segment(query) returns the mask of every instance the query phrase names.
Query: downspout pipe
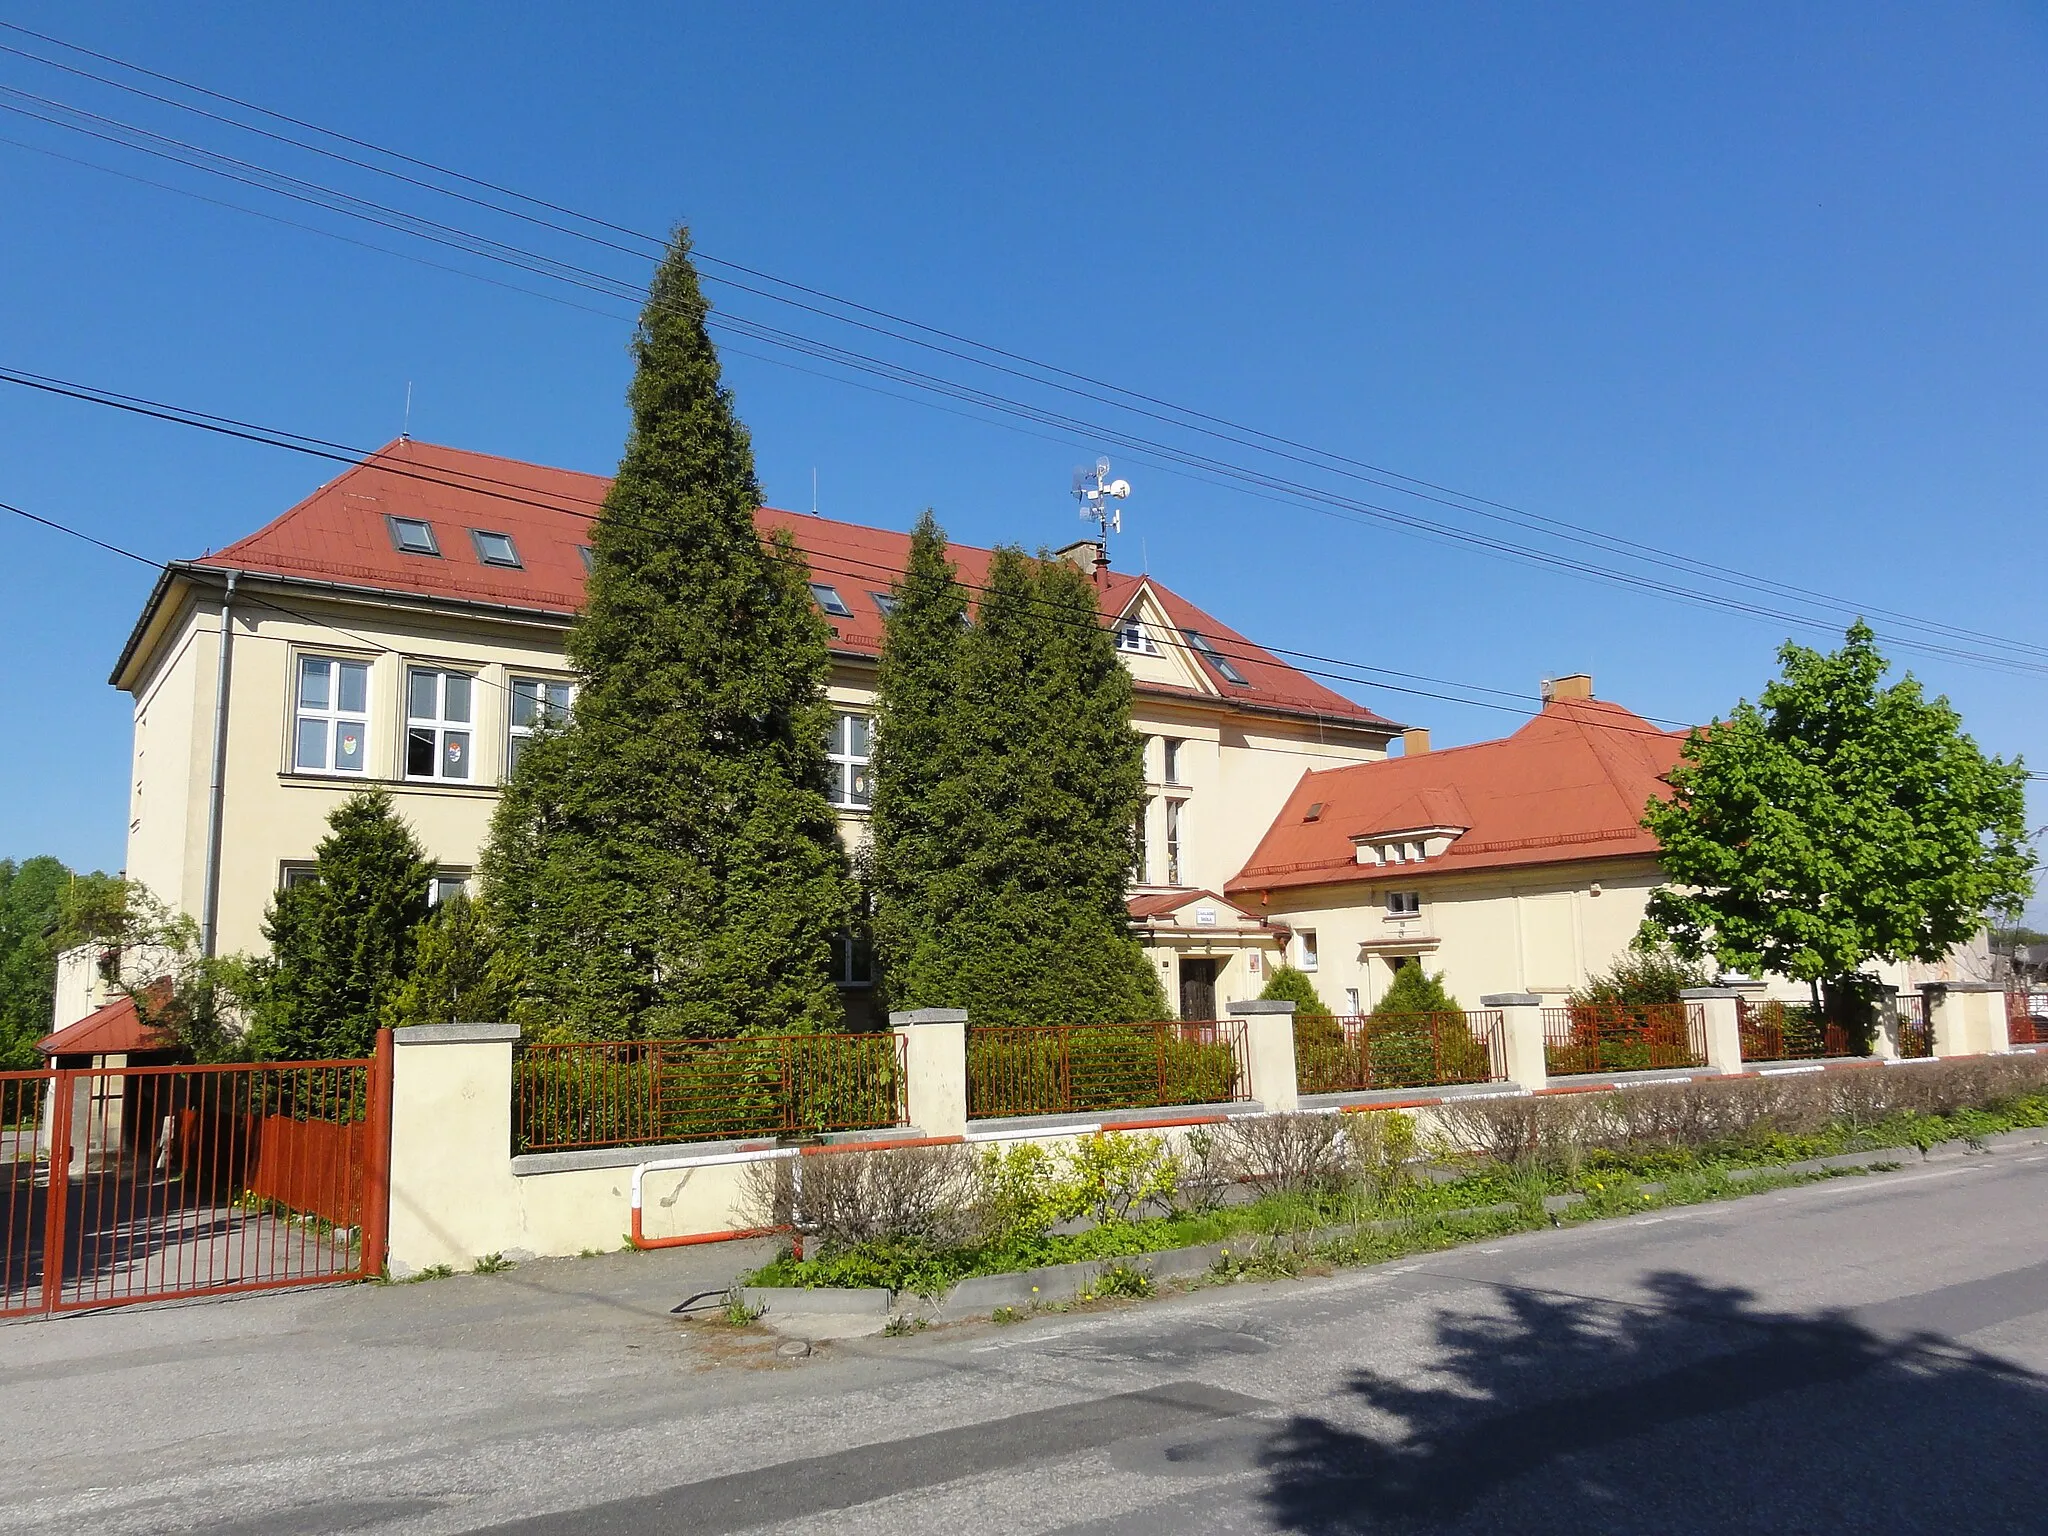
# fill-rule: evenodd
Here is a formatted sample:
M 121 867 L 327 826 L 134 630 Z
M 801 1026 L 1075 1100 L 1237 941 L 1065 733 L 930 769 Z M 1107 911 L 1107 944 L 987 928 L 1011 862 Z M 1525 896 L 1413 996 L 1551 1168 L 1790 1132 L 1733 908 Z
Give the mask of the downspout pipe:
M 228 570 L 221 607 L 207 820 L 207 835 L 202 898 L 201 953 L 208 958 L 217 954 L 217 920 L 224 813 L 224 794 L 228 736 L 234 598 L 239 572 Z

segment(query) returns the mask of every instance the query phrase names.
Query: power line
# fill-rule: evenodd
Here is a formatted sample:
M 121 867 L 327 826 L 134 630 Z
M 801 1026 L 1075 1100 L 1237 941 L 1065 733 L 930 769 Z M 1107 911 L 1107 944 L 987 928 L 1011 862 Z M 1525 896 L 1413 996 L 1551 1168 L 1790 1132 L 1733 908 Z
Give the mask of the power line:
M 1636 559 L 1766 592 L 1793 596 L 1796 600 L 1852 611 L 1857 605 L 1807 588 L 1769 581 L 1730 568 L 1661 550 L 1653 546 L 1574 526 L 1559 519 L 1521 512 L 1509 505 L 1469 496 L 1436 484 L 1311 447 L 1135 391 L 1132 391 L 699 252 L 701 262 L 738 270 L 772 283 L 1077 381 L 1229 428 L 1231 432 L 1249 433 L 1266 441 L 1252 442 L 1226 434 L 1208 433 L 1258 451 L 1270 452 L 1266 442 L 1305 452 L 1368 472 L 1365 477 L 1384 475 L 1405 483 L 1393 486 L 1383 479 L 1370 482 L 1478 516 L 1495 516 L 1483 509 L 1489 507 L 1508 515 L 1493 518 Z M 31 93 L 16 93 L 175 148 L 269 177 L 278 178 L 302 189 L 299 193 L 260 181 L 247 182 L 271 193 L 303 200 L 344 216 L 365 218 L 411 236 L 449 245 L 479 258 L 501 261 L 558 281 L 568 281 L 620 299 L 632 299 L 642 292 L 638 285 L 41 97 L 33 97 Z M 1574 575 L 1617 581 L 1698 605 L 1707 605 L 1803 626 L 1816 626 L 1821 622 L 1800 614 L 1763 608 L 1690 589 L 1674 587 L 1629 573 L 1598 568 L 1585 562 L 1549 556 L 1520 546 L 1478 536 L 1371 504 L 1349 501 L 1314 488 L 1283 481 L 1203 456 L 1192 456 L 1171 446 L 1122 435 L 1121 447 L 1177 455 L 1188 465 L 1252 484 L 1263 484 L 1282 493 L 1280 497 L 1268 498 L 1311 505 L 1313 510 L 1332 512 L 1332 506 L 1313 506 L 1318 500 L 1333 504 L 1336 507 L 1350 506 L 1365 513 L 1371 521 L 1399 520 L 1405 531 L 1431 538 L 1446 538 L 1481 549 L 1482 551 L 1540 563 Z M 723 322 L 770 345 L 792 348 L 848 369 L 884 370 L 881 375 L 923 390 L 936 388 L 954 398 L 971 401 L 987 410 L 1024 412 L 1029 419 L 1094 436 L 1117 436 L 1100 425 L 1044 412 L 1042 410 L 736 316 L 730 322 Z M 16 55 L 185 111 L 381 175 L 394 177 L 420 189 L 455 198 L 508 217 L 518 218 L 579 239 L 594 240 L 607 248 L 631 254 L 630 248 L 551 221 L 532 216 L 294 138 L 279 134 L 20 49 L 0 47 Z M 628 236 L 657 248 L 663 243 L 658 238 L 257 106 L 195 84 L 126 63 L 113 57 L 77 47 L 46 35 L 0 22 L 11 30 L 466 183 Z M 1933 620 L 1931 621 L 1887 609 L 1865 605 L 1864 611 L 1891 618 L 1915 630 L 1987 643 L 2019 651 L 2048 655 L 2048 649 Z M 70 131 L 93 132 L 93 135 L 144 153 L 153 153 L 209 174 L 234 175 L 218 165 L 193 162 L 144 144 L 133 143 L 30 112 L 39 119 Z M 1914 641 L 1901 642 L 1928 653 L 1980 665 L 2003 665 L 2011 660 Z M 792 303 L 786 296 L 743 285 L 735 284 L 739 289 L 779 303 Z M 863 328 L 912 345 L 928 345 L 916 339 L 862 324 Z M 859 324 L 804 303 L 796 307 L 844 324 Z M 1156 413 L 1142 410 L 1143 414 L 1190 430 L 1206 430 Z M 984 361 L 945 348 L 934 349 L 978 366 L 991 366 Z M 1079 390 L 1087 397 L 1125 410 L 1123 403 Z M 1044 386 L 1048 381 L 1029 377 L 1012 369 L 999 370 Z M 1326 462 L 1313 465 L 1329 472 L 1348 473 Z M 319 196 L 333 198 L 355 207 L 319 201 Z M 1312 463 L 1291 453 L 1281 454 L 1295 462 Z M 403 222 L 393 223 L 377 216 L 379 212 Z M 706 280 L 723 281 L 709 273 Z M 518 291 L 533 292 L 513 285 Z M 248 180 L 236 174 L 233 179 Z M 363 209 L 377 210 L 369 215 Z

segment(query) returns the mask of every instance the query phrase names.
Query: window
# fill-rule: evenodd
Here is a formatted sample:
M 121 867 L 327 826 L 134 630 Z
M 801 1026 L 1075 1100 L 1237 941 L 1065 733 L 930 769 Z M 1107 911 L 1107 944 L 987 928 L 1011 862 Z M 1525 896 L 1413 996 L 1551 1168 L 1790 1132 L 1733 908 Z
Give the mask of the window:
M 822 611 L 829 615 L 837 617 L 851 617 L 851 611 L 835 587 L 825 584 L 812 583 L 809 588 Z
M 1150 883 L 1149 846 L 1148 828 L 1151 800 L 1147 798 L 1141 802 L 1134 829 L 1134 860 L 1131 879 L 1134 885 L 1142 886 Z
M 510 729 L 505 770 L 508 781 L 515 768 L 524 744 L 544 727 L 559 727 L 566 717 L 573 697 L 572 685 L 566 682 L 534 678 L 516 678 L 511 679 Z
M 1183 744 L 1180 740 L 1172 738 L 1162 738 L 1163 783 L 1170 785 L 1177 785 L 1181 783 L 1179 775 L 1179 753 Z
M 300 656 L 294 730 L 293 767 L 301 771 L 361 774 L 366 771 L 368 663 L 326 657 Z
M 430 890 L 430 905 L 437 906 L 458 894 L 466 893 L 469 877 L 468 871 L 443 869 L 436 874 Z
M 592 549 L 588 546 L 578 545 L 578 550 L 586 575 L 591 573 L 594 559 Z
M 1356 988 L 1346 988 L 1345 993 L 1346 1011 L 1349 1016 L 1358 1017 L 1362 1013 L 1360 991 Z
M 281 867 L 279 888 L 282 892 L 318 884 L 317 866 L 310 862 L 286 862 Z
M 401 552 L 430 556 L 440 556 L 437 540 L 431 525 L 423 520 L 388 515 L 387 520 L 395 547 Z
M 1394 891 L 1388 893 L 1386 903 L 1387 916 L 1392 917 L 1413 917 L 1419 915 L 1420 907 L 1419 893 L 1412 891 Z
M 870 596 L 875 606 L 885 619 L 895 612 L 899 601 L 896 597 L 885 594 L 870 592 Z
M 1315 802 L 1309 806 L 1302 819 L 1304 823 L 1313 823 L 1320 819 L 1324 809 L 1324 802 Z
M 512 539 L 508 534 L 471 529 L 470 534 L 480 562 L 489 565 L 516 568 L 521 568 L 521 562 Z
M 1227 681 L 1240 686 L 1249 686 L 1248 681 L 1234 665 L 1201 633 L 1191 630 L 1184 630 L 1183 634 L 1188 643 L 1210 663 Z
M 407 778 L 464 781 L 471 777 L 471 731 L 473 679 L 467 674 L 418 668 L 408 670 L 405 774 Z
M 1165 802 L 1166 824 L 1165 852 L 1166 860 L 1166 883 L 1177 888 L 1184 883 L 1182 877 L 1182 824 L 1183 802 L 1170 799 Z
M 1319 967 L 1319 954 L 1317 934 L 1315 930 L 1302 929 L 1297 931 L 1297 939 L 1300 967 L 1305 972 L 1316 972 Z
M 835 715 L 828 751 L 830 765 L 830 796 L 834 805 L 844 808 L 865 808 L 870 804 L 871 790 L 869 771 L 871 743 L 871 723 L 868 717 L 859 713 L 842 712 Z
M 1158 655 L 1158 647 L 1142 622 L 1136 618 L 1128 616 L 1119 620 L 1117 626 L 1117 649 L 1122 652 L 1149 655 Z
M 833 979 L 836 985 L 846 988 L 864 988 L 873 985 L 872 945 L 868 938 L 859 934 L 843 934 L 833 939 Z

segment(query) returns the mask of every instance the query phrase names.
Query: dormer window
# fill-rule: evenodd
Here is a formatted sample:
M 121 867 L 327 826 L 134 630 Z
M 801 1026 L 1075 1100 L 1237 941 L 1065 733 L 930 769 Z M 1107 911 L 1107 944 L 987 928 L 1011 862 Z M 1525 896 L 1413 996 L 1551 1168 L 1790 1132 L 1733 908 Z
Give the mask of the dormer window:
M 437 557 L 441 554 L 432 526 L 424 520 L 387 515 L 387 522 L 395 546 L 400 552 Z
M 470 533 L 479 561 L 486 565 L 521 569 L 522 564 L 511 536 L 503 533 L 471 529 Z
M 1205 636 L 1195 630 L 1183 630 L 1183 635 L 1189 645 L 1199 653 L 1227 681 L 1240 686 L 1250 686 L 1247 679 Z
M 1142 622 L 1134 617 L 1127 617 L 1119 621 L 1117 628 L 1117 649 L 1121 652 L 1146 655 L 1158 655 L 1158 648 Z
M 851 611 L 835 587 L 826 584 L 813 583 L 808 586 L 823 613 L 836 617 L 851 617 Z

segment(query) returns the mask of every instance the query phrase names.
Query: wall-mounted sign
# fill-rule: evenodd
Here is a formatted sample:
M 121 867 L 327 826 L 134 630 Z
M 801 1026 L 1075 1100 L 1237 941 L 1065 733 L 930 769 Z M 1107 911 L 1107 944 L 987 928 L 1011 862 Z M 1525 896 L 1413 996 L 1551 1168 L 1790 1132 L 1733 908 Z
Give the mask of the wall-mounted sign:
M 1262 963 L 1262 956 L 1257 950 L 1248 952 L 1248 972 L 1255 977 L 1261 973 Z
M 1212 907 L 1197 908 L 1196 917 L 1198 926 L 1214 926 L 1216 922 L 1216 912 Z

